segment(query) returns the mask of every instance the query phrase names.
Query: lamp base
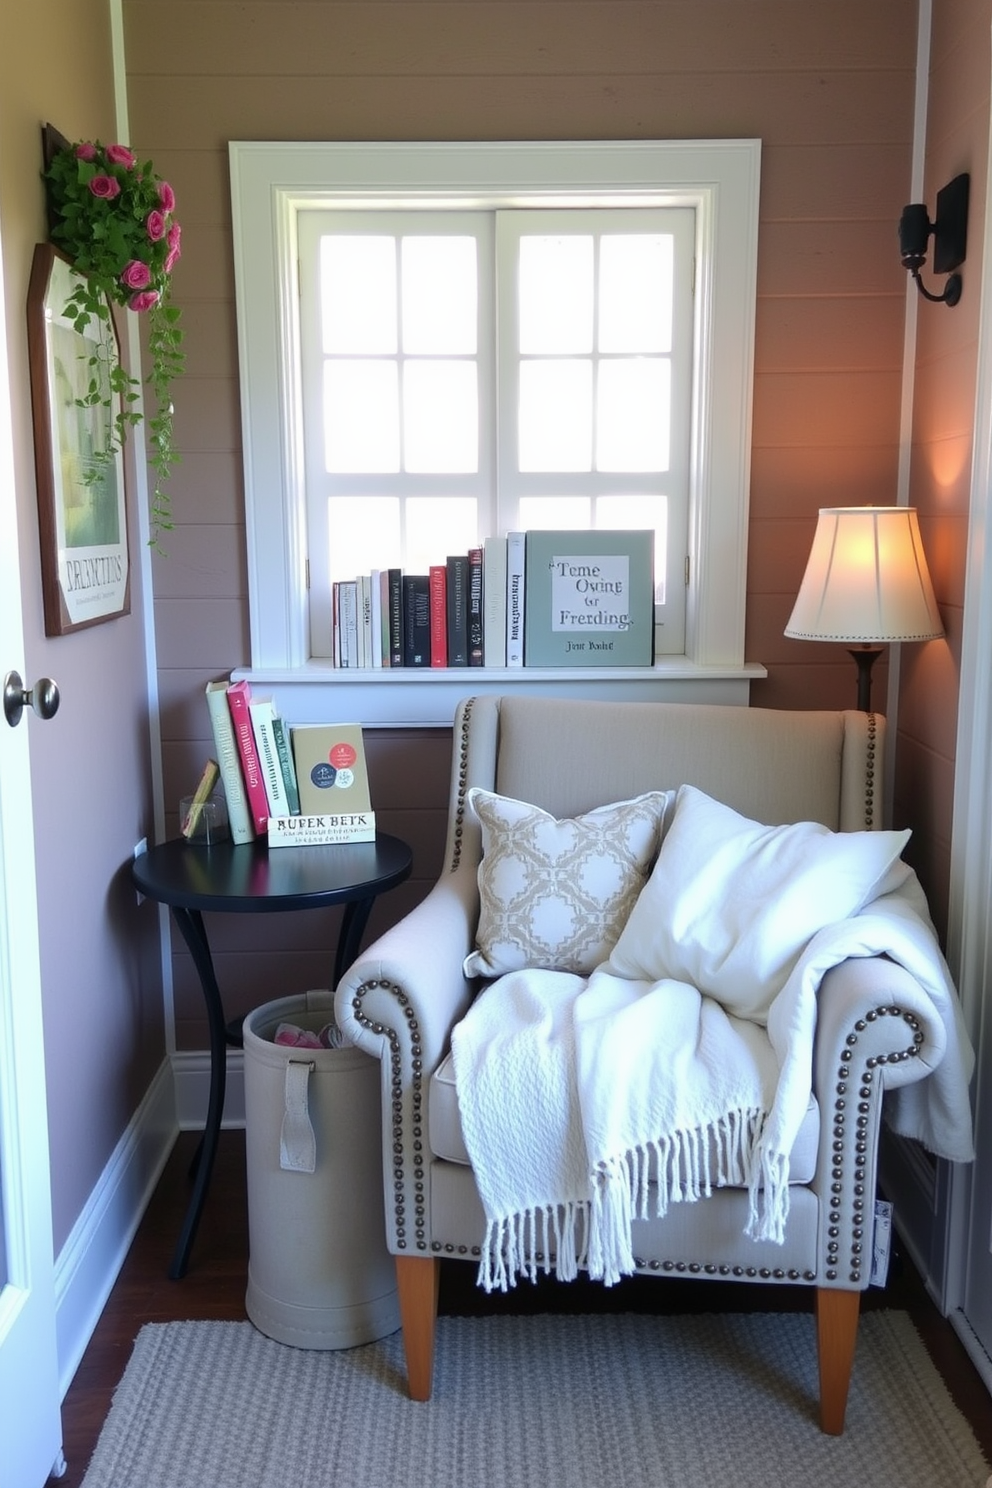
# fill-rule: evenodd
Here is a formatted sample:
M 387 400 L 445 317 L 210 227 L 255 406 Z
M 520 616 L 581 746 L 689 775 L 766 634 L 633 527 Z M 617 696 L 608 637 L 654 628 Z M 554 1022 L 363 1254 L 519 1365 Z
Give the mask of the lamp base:
M 865 645 L 857 648 L 849 648 L 849 654 L 855 659 L 858 671 L 857 688 L 857 706 L 860 711 L 871 712 L 871 673 L 873 665 L 883 651 L 883 647 Z

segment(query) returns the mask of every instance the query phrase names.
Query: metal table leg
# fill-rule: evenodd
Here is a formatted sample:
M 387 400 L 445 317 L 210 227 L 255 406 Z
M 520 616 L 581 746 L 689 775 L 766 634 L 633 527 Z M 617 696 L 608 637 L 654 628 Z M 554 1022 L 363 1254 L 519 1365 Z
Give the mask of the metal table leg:
M 192 1191 L 169 1273 L 172 1280 L 185 1276 L 191 1249 L 198 1225 L 215 1158 L 224 1105 L 226 1078 L 226 1034 L 222 1003 L 207 939 L 200 912 L 173 906 L 172 911 L 177 926 L 191 953 L 198 973 L 207 1010 L 210 1042 L 210 1087 L 207 1116 L 196 1165 Z
M 366 898 L 345 903 L 342 922 L 334 962 L 332 992 L 336 990 L 337 986 L 345 972 L 357 958 L 363 933 L 366 927 L 376 895 Z

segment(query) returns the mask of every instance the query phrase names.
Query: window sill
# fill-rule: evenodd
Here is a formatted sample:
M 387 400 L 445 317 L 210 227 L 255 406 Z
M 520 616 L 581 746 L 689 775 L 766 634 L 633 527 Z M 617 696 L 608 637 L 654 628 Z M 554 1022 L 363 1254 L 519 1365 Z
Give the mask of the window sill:
M 248 679 L 254 691 L 276 696 L 282 715 L 292 724 L 328 721 L 356 721 L 369 728 L 412 727 L 450 727 L 458 701 L 469 695 L 545 693 L 553 691 L 557 696 L 615 701 L 661 701 L 749 705 L 750 682 L 767 676 L 766 668 L 757 662 L 734 666 L 700 666 L 680 657 L 670 657 L 649 668 L 540 668 L 336 669 L 315 661 L 299 669 L 239 668 L 231 673 L 232 680 Z

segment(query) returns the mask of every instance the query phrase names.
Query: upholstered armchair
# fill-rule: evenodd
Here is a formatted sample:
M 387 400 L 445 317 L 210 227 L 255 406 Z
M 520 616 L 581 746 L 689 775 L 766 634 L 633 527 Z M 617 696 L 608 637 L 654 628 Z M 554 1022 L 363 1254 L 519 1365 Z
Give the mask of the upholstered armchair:
M 718 706 L 595 702 L 510 696 L 469 698 L 455 716 L 449 826 L 442 876 L 425 901 L 361 955 L 336 990 L 336 1015 L 347 1037 L 381 1061 L 384 1177 L 388 1247 L 396 1261 L 410 1395 L 423 1401 L 431 1395 L 439 1264 L 446 1257 L 479 1266 L 487 1224 L 461 1126 L 451 1053 L 452 1033 L 486 983 L 465 973 L 465 960 L 476 948 L 484 831 L 467 797 L 474 787 L 541 808 L 555 819 L 575 818 L 604 805 L 689 785 L 758 824 L 820 823 L 833 833 L 874 832 L 881 824 L 884 718 L 858 712 L 793 712 Z M 631 1242 L 637 1274 L 814 1287 L 823 1431 L 842 1432 L 862 1291 L 869 1283 L 877 1148 L 883 1093 L 920 1079 L 942 1062 L 948 1030 L 917 978 L 887 956 L 860 954 L 828 969 L 818 989 L 810 1098 L 788 1162 L 788 1217 L 781 1240 L 748 1236 L 748 1194 L 739 1183 L 719 1186 L 696 1202 L 673 1202 L 664 1215 L 634 1219 Z

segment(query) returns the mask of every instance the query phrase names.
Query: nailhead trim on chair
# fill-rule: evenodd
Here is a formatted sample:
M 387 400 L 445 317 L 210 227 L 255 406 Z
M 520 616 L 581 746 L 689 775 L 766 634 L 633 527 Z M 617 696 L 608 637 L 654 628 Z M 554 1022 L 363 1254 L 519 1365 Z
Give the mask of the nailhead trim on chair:
M 833 1148 L 835 1163 L 831 1171 L 831 1193 L 824 1276 L 829 1281 L 837 1281 L 841 1264 L 841 1201 L 847 1181 L 842 1159 L 848 1144 L 845 1135 L 848 1093 L 858 1076 L 851 1066 L 860 1035 L 881 1016 L 902 1017 L 913 1031 L 913 1044 L 905 1050 L 868 1057 L 860 1074 L 854 1152 L 855 1173 L 851 1187 L 854 1222 L 851 1229 L 848 1280 L 858 1284 L 862 1277 L 865 1230 L 871 1228 L 872 1215 L 865 1215 L 866 1201 L 873 1197 L 866 1192 L 865 1171 L 868 1164 L 868 1134 L 875 1069 L 888 1063 L 898 1063 L 918 1056 L 925 1038 L 914 1015 L 896 1006 L 880 1006 L 857 1021 L 842 1053 L 834 1104 Z
M 406 1201 L 407 1176 L 404 1166 L 404 1113 L 402 1063 L 399 1038 L 396 1031 L 368 1018 L 363 1011 L 363 999 L 368 992 L 380 986 L 386 989 L 402 1008 L 409 1027 L 411 1063 L 413 1074 L 411 1093 L 411 1131 L 413 1151 L 412 1175 L 414 1198 L 414 1245 L 419 1250 L 426 1250 L 426 1222 L 423 1123 L 423 1072 L 422 1043 L 416 1017 L 405 994 L 395 983 L 374 980 L 362 984 L 352 1002 L 356 1021 L 375 1034 L 386 1037 L 390 1044 L 394 1217 L 397 1248 L 406 1250 L 410 1242 L 407 1226 Z
M 866 775 L 865 788 L 865 827 L 871 829 L 874 824 L 874 792 L 875 764 L 877 733 L 877 717 L 875 713 L 868 713 L 867 718 Z
M 468 751 L 470 722 L 476 698 L 472 697 L 466 700 L 462 714 L 460 737 L 458 743 L 458 784 L 452 857 L 449 871 L 454 872 L 459 866 L 461 860 L 468 771 Z

